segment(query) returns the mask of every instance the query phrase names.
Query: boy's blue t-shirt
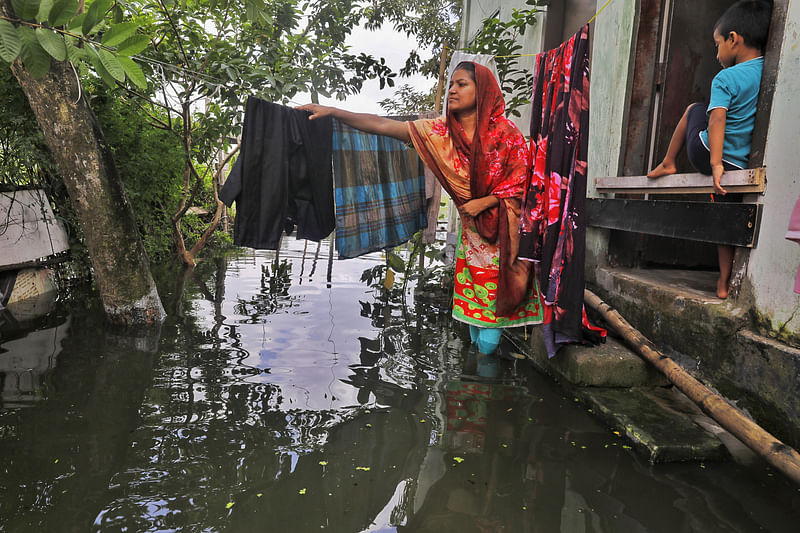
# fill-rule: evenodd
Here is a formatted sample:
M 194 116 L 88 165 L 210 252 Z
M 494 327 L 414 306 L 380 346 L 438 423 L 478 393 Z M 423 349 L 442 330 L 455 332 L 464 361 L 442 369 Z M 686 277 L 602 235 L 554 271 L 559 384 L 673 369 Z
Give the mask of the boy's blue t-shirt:
M 709 115 L 714 108 L 723 108 L 727 109 L 723 151 L 723 160 L 742 168 L 747 168 L 750 151 L 764 58 L 759 57 L 724 69 L 717 74 L 712 81 L 710 102 L 707 108 Z M 709 149 L 708 134 L 707 128 L 699 134 L 703 143 Z

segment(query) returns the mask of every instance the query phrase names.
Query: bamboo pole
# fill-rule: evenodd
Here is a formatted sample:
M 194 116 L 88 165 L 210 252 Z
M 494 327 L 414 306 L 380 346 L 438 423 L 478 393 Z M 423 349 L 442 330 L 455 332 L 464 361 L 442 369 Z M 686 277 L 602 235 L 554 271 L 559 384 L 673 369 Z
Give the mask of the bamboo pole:
M 633 327 L 614 309 L 589 290 L 585 290 L 584 297 L 587 305 L 601 314 L 623 337 L 630 346 L 660 371 L 677 387 L 724 428 L 765 459 L 768 463 L 782 472 L 796 483 L 800 485 L 800 453 L 782 442 L 748 418 L 741 412 L 697 380 L 668 357 L 658 351 L 654 344 Z
M 442 107 L 442 96 L 445 79 L 444 81 L 446 63 L 447 53 L 447 46 L 443 44 L 442 52 L 440 60 L 439 79 L 438 77 L 437 94 L 435 104 L 435 111 L 440 114 Z

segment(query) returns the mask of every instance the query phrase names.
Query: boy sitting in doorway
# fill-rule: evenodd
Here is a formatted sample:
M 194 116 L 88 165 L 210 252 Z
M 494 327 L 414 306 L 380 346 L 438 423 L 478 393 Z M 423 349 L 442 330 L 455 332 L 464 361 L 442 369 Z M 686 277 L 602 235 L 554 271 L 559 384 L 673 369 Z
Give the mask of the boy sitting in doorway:
M 649 179 L 676 173 L 675 160 L 682 147 L 686 145 L 689 161 L 698 172 L 713 176 L 713 187 L 718 194 L 725 195 L 727 191 L 719 184 L 724 171 L 746 168 L 749 157 L 763 65 L 763 52 L 766 45 L 773 2 L 766 0 L 740 0 L 730 7 L 720 18 L 714 26 L 713 36 L 717 50 L 717 58 L 724 69 L 713 78 L 709 106 L 695 102 L 687 108 L 671 137 L 666 156 L 660 164 L 648 173 Z M 717 297 L 724 299 L 728 294 L 734 254 L 733 246 L 717 245 L 720 275 L 717 281 Z

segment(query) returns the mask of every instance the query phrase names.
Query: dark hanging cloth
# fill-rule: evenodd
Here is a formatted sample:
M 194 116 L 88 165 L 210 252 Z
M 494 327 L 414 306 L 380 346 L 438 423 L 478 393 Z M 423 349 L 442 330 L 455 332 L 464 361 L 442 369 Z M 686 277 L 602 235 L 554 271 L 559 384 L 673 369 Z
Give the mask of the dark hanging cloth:
M 234 241 L 236 245 L 260 249 L 277 249 L 283 232 L 292 233 L 296 228 L 297 238 L 318 241 L 328 236 L 335 227 L 332 170 L 332 123 L 329 117 L 309 121 L 310 113 L 271 103 L 251 96 L 247 102 L 243 128 L 241 152 L 220 194 L 220 199 L 229 206 L 236 200 L 237 211 L 234 223 Z
M 531 153 L 532 157 L 520 222 L 521 243 L 519 257 L 534 261 L 545 306 L 543 333 L 549 357 L 553 357 L 562 345 L 568 343 L 596 343 L 604 339 L 606 331 L 589 325 L 583 306 L 584 293 L 585 239 L 586 226 L 585 211 L 588 136 L 589 132 L 589 29 L 587 24 L 560 47 L 538 54 L 535 59 L 531 127 Z

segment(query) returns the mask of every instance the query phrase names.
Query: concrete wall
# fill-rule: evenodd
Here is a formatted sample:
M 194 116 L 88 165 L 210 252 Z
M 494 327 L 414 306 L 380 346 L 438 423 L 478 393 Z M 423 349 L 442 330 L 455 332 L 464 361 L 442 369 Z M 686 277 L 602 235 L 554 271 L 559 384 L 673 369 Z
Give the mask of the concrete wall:
M 620 160 L 626 120 L 627 101 L 632 70 L 636 15 L 638 8 L 638 0 L 618 0 L 609 5 L 593 22 L 591 29 L 594 33 L 591 63 L 590 121 L 587 196 L 598 197 L 594 185 L 594 178 L 619 175 Z M 586 241 L 587 281 L 594 282 L 596 267 L 607 264 L 608 231 L 588 227 Z
M 784 238 L 791 210 L 800 192 L 800 151 L 797 147 L 800 118 L 800 1 L 792 0 L 789 4 L 779 67 L 765 152 L 765 163 L 768 181 L 765 194 L 760 200 L 765 206 L 757 248 L 751 251 L 747 274 L 754 295 L 756 308 L 762 318 L 770 321 L 773 330 L 795 339 L 800 338 L 800 295 L 793 292 L 794 280 L 800 260 L 800 246 Z

